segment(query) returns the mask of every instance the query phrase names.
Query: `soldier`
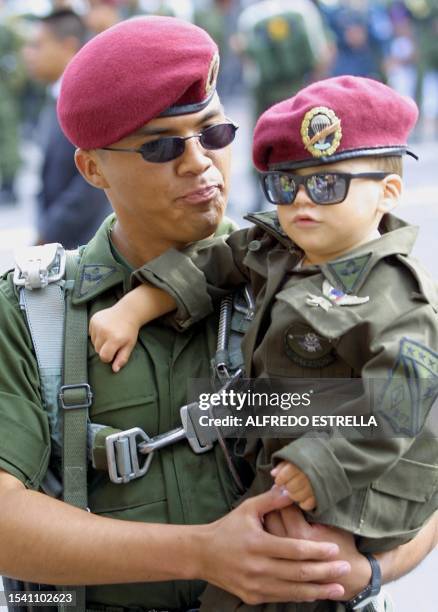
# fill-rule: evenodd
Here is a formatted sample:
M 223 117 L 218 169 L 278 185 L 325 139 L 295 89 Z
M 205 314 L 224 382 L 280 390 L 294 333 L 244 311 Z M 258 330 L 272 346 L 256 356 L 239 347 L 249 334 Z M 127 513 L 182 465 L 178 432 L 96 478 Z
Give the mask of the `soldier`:
M 198 456 L 182 441 L 158 452 L 145 476 L 119 486 L 111 482 L 104 465 L 91 468 L 88 477 L 88 512 L 44 495 L 39 490 L 49 464 L 53 441 L 48 414 L 44 411 L 38 364 L 10 273 L 0 282 L 0 340 L 2 359 L 0 386 L 0 566 L 6 575 L 51 584 L 87 584 L 87 609 L 187 610 L 195 608 L 205 580 L 224 588 L 246 601 L 337 599 L 357 593 L 369 580 L 367 561 L 352 547 L 352 539 L 323 527 L 311 530 L 297 512 L 267 514 L 263 524 L 277 536 L 263 531 L 262 516 L 289 503 L 277 489 L 248 501 L 226 515 L 239 494 L 218 445 L 210 452 Z M 217 67 L 217 47 L 201 29 L 176 19 L 149 17 L 123 22 L 91 40 L 76 56 L 65 72 L 59 103 L 59 115 L 64 130 L 78 148 L 75 161 L 88 182 L 106 191 L 117 215 L 109 218 L 82 252 L 72 297 L 72 309 L 86 308 L 90 314 L 114 304 L 129 287 L 132 268 L 172 247 L 179 247 L 213 234 L 221 220 L 228 192 L 230 144 L 234 133 L 214 92 Z M 179 407 L 184 404 L 187 377 L 208 377 L 210 356 L 214 350 L 216 319 L 213 315 L 182 336 L 166 325 L 154 324 L 144 329 L 130 364 L 117 376 L 88 349 L 88 379 L 95 395 L 89 414 L 91 421 L 123 429 L 141 426 L 151 435 L 163 433 L 179 424 Z M 404 572 L 426 554 L 433 534 L 425 532 L 421 541 L 382 560 L 385 580 Z M 331 560 L 341 546 L 340 558 L 349 562 Z M 310 542 L 312 532 L 322 542 Z M 47 339 L 53 340 L 48 322 Z
M 15 177 L 20 165 L 19 146 L 19 125 L 18 104 L 15 93 L 16 80 L 18 72 L 17 68 L 20 43 L 19 39 L 12 29 L 0 22 L 0 177 L 1 181 L 0 198 L 0 206 L 15 204 L 17 199 L 14 187 Z
M 243 343 L 246 376 L 266 378 L 362 378 L 380 400 L 377 408 L 367 390 L 348 399 L 344 409 L 335 401 L 332 414 L 375 414 L 378 439 L 345 436 L 332 438 L 264 439 L 261 451 L 247 444 L 257 472 L 249 492 L 257 493 L 272 486 L 271 476 L 313 520 L 355 532 L 359 549 L 368 556 L 374 574 L 376 561 L 372 555 L 410 540 L 438 508 L 438 444 L 433 438 L 429 413 L 437 396 L 438 354 L 437 286 L 409 255 L 417 232 L 389 213 L 398 202 L 402 184 L 401 156 L 408 151 L 406 142 L 419 114 L 414 102 L 373 80 L 342 76 L 313 84 L 290 99 L 272 107 L 259 119 L 254 136 L 254 159 L 268 200 L 278 205 L 277 214 L 249 215 L 256 226 L 233 233 L 226 241 L 219 239 L 186 249 L 191 259 L 179 251 L 169 252 L 139 269 L 135 276 L 168 289 L 177 301 L 166 295 L 162 306 L 153 302 L 158 293 L 147 285 L 131 292 L 112 309 L 98 313 L 91 321 L 92 340 L 105 362 L 116 356 L 115 371 L 124 363 L 140 326 L 151 319 L 151 310 L 162 314 L 179 305 L 176 321 L 183 330 L 211 308 L 208 297 L 249 280 L 256 294 L 256 315 Z M 205 609 L 226 611 L 246 608 L 229 597 L 209 592 Z M 347 603 L 347 609 L 359 609 L 380 590 L 371 580 L 371 588 Z M 189 291 L 180 279 L 196 278 L 193 263 L 201 269 L 196 288 Z M 110 323 L 118 318 L 117 335 Z M 383 295 L 382 287 L 391 287 L 390 295 Z M 191 296 L 196 290 L 197 300 L 190 305 Z M 305 609 L 320 610 L 318 603 Z M 280 608 L 295 611 L 296 605 Z
M 120 487 L 113 484 L 106 473 L 93 470 L 90 475 L 89 514 L 38 493 L 49 463 L 51 441 L 48 415 L 44 412 L 37 364 L 26 324 L 20 311 L 10 275 L 1 282 L 2 352 L 5 358 L 1 376 L 0 505 L 0 565 L 6 575 L 48 583 L 88 584 L 87 607 L 138 606 L 147 609 L 186 610 L 194 607 L 204 585 L 194 578 L 213 581 L 245 598 L 257 593 L 264 599 L 284 597 L 286 592 L 299 598 L 340 596 L 343 591 L 333 577 L 345 571 L 345 563 L 315 564 L 314 581 L 333 578 L 329 585 L 298 584 L 293 561 L 287 569 L 292 579 L 280 581 L 287 558 L 329 559 L 334 546 L 314 543 L 298 543 L 264 535 L 258 516 L 285 503 L 272 494 L 214 523 L 229 510 L 238 493 L 220 450 L 198 456 L 184 443 L 166 450 L 152 462 L 148 476 Z M 147 18 L 126 22 L 93 39 L 72 62 L 64 77 L 59 105 L 62 127 L 77 146 L 76 162 L 92 185 L 105 189 L 117 212 L 117 221 L 110 217 L 82 253 L 76 284 L 78 301 L 89 304 L 90 313 L 113 304 L 128 286 L 132 267 L 168 248 L 203 238 L 215 231 L 221 219 L 228 190 L 229 145 L 234 135 L 216 98 L 212 110 L 205 108 L 213 99 L 218 62 L 216 46 L 203 31 L 189 24 L 168 18 Z M 138 349 L 138 361 L 130 373 L 128 368 L 122 381 L 90 351 L 88 363 L 89 380 L 96 396 L 89 418 L 124 428 L 142 424 L 150 434 L 166 431 L 178 422 L 179 408 L 185 401 L 185 382 L 188 376 L 206 376 L 215 333 L 214 318 L 180 338 L 169 328 L 151 325 Z M 140 155 L 105 151 L 101 147 L 144 143 L 151 120 L 162 114 L 172 134 L 203 131 L 202 140 L 209 150 L 209 157 L 200 154 L 195 140 L 187 140 L 186 153 L 176 162 L 159 165 L 145 162 Z M 219 123 L 222 127 L 209 134 L 206 127 Z M 212 522 L 208 527 L 176 526 Z M 250 541 L 258 542 L 252 554 Z M 120 97 L 114 96 L 117 85 Z

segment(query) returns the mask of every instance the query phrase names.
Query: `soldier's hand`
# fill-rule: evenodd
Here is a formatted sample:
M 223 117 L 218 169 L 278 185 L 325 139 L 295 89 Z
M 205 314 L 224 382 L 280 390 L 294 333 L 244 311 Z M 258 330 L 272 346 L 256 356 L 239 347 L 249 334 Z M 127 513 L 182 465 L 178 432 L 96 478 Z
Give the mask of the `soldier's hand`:
M 266 526 L 269 530 L 289 537 L 315 541 L 330 542 L 337 544 L 339 548 L 339 554 L 334 558 L 348 562 L 352 570 L 337 580 L 343 586 L 345 593 L 343 599 L 349 600 L 365 588 L 371 577 L 371 568 L 367 559 L 357 549 L 353 535 L 344 530 L 315 523 L 308 523 L 300 510 L 295 506 L 290 506 L 275 512 L 275 516 L 266 521 Z
M 299 505 L 302 510 L 310 511 L 316 508 L 316 501 L 311 483 L 307 476 L 298 468 L 294 465 L 286 461 L 282 461 L 271 471 L 271 475 L 275 478 L 275 484 L 278 486 L 284 486 L 288 492 L 291 499 Z
M 339 578 L 351 569 L 347 563 L 332 560 L 339 552 L 338 546 L 327 542 L 315 542 L 273 535 L 264 530 L 264 516 L 291 503 L 287 495 L 282 495 L 278 487 L 268 492 L 249 499 L 223 518 L 207 526 L 202 548 L 199 555 L 197 575 L 207 581 L 236 595 L 246 603 L 252 605 L 266 602 L 303 601 L 313 601 L 317 599 L 342 599 L 345 591 L 339 583 Z
M 130 355 L 136 343 L 139 330 L 138 322 L 130 317 L 126 310 L 121 310 L 116 303 L 116 306 L 99 311 L 92 316 L 89 326 L 89 332 L 93 345 L 101 360 L 106 363 L 112 363 L 112 368 L 115 373 L 119 371 L 128 361 Z

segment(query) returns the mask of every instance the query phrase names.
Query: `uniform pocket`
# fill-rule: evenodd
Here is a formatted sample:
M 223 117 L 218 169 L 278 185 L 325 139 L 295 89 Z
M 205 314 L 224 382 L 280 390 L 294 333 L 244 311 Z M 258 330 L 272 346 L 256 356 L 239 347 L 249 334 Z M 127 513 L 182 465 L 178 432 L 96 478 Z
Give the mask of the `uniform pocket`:
M 401 458 L 391 470 L 371 484 L 362 516 L 361 527 L 361 533 L 370 537 L 385 537 L 396 536 L 417 529 L 422 526 L 438 507 L 438 466 Z
M 262 356 L 268 376 L 284 376 L 309 378 L 328 377 L 340 378 L 352 376 L 352 366 L 339 356 L 337 348 L 339 342 L 344 335 L 363 321 L 352 309 L 331 308 L 328 312 L 319 307 L 311 307 L 306 302 L 307 296 L 317 290 L 310 281 L 300 283 L 282 291 L 277 295 L 272 311 L 270 327 L 258 350 Z

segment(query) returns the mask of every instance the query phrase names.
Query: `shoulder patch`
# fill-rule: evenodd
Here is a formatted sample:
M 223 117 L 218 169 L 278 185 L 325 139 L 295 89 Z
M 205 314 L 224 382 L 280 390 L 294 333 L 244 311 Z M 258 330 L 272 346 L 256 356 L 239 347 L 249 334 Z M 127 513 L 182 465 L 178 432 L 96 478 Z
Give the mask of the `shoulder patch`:
M 395 433 L 410 436 L 415 436 L 420 432 L 431 408 L 438 395 L 438 353 L 409 338 L 402 338 L 396 363 L 384 388 L 378 412 L 386 419 Z
M 95 264 L 97 265 L 90 264 L 92 265 L 84 265 L 82 270 L 78 295 L 82 297 L 115 272 L 116 268 L 104 265 Z
M 327 264 L 327 267 L 332 274 L 338 281 L 346 293 L 352 293 L 358 285 L 364 273 L 371 258 L 372 254 L 368 252 L 368 254 L 360 256 L 339 262 Z

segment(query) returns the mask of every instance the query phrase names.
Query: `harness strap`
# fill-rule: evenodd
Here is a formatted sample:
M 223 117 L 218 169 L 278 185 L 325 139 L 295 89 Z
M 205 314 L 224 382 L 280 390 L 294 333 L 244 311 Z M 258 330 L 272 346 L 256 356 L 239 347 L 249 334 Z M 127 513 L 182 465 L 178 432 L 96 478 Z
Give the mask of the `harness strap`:
M 72 283 L 67 282 L 65 286 L 65 330 L 63 384 L 60 390 L 59 396 L 63 419 L 63 439 L 62 458 L 63 480 L 63 498 L 65 502 L 83 509 L 87 508 L 88 501 L 87 494 L 87 435 L 88 409 L 92 402 L 92 394 L 88 382 L 87 362 L 88 326 L 87 305 L 72 305 Z M 84 612 L 86 608 L 85 587 L 75 587 L 76 593 L 76 606 L 72 607 L 60 606 L 60 611 L 71 612 Z M 66 274 L 67 280 L 74 278 L 77 260 L 77 255 L 73 253 L 67 253 Z M 66 586 L 62 590 L 72 590 L 72 587 Z

